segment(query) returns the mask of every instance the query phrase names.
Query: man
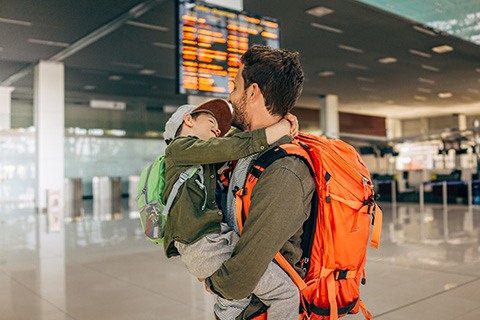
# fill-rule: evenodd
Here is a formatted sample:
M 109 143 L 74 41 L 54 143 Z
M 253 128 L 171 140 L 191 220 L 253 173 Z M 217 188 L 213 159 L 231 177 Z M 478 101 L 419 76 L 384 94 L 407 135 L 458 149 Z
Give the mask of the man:
M 301 160 L 294 157 L 286 157 L 276 161 L 265 170 L 252 192 L 249 215 L 245 222 L 241 236 L 233 251 L 231 258 L 226 261 L 219 270 L 205 280 L 205 285 L 208 290 L 226 299 L 241 299 L 250 295 L 254 290 L 260 278 L 279 250 L 289 262 L 302 275 L 297 265 L 301 257 L 300 239 L 302 232 L 302 226 L 310 212 L 311 202 L 315 187 L 314 181 L 306 164 Z M 230 95 L 229 99 L 233 107 L 233 116 L 232 125 L 244 131 L 250 131 L 272 125 L 282 119 L 294 106 L 302 91 L 304 79 L 298 53 L 264 46 L 254 46 L 242 55 L 241 65 L 234 81 L 234 88 Z M 234 190 L 243 187 L 249 164 L 258 154 L 239 159 L 232 174 L 227 194 L 226 203 L 223 207 L 227 224 L 238 232 L 238 227 L 235 214 L 235 201 Z M 291 142 L 292 136 L 286 136 L 277 141 L 276 145 Z

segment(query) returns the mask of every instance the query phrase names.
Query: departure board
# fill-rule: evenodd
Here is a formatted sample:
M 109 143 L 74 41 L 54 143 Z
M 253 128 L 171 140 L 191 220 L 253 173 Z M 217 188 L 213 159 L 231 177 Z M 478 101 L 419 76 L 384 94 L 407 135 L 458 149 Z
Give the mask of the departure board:
M 261 44 L 275 48 L 279 48 L 279 25 L 277 19 L 251 14 L 244 11 L 237 11 L 201 2 L 189 0 L 178 0 L 178 40 L 177 44 L 178 52 L 178 92 L 182 94 L 227 97 L 233 86 L 232 82 L 239 68 L 241 55 L 250 47 L 255 44 Z

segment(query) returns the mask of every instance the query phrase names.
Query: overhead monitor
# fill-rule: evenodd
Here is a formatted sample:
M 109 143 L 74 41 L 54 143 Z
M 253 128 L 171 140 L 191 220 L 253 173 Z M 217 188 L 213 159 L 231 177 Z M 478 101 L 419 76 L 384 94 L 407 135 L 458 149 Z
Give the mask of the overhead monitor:
M 240 65 L 240 57 L 248 48 L 255 44 L 260 44 L 279 49 L 280 30 L 278 21 L 275 19 L 246 12 L 233 10 L 201 2 L 189 0 L 178 0 L 177 40 L 178 92 L 182 94 L 227 97 L 231 89 L 232 83 Z

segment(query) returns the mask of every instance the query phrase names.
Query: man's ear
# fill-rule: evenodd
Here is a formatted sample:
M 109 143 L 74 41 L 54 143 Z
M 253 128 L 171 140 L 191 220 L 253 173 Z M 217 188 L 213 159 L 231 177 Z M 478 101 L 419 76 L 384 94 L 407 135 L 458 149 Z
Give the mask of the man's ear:
M 247 87 L 247 99 L 249 99 L 252 101 L 254 101 L 258 99 L 258 98 L 262 98 L 263 101 L 263 95 L 257 83 L 252 83 L 248 89 Z
M 184 115 L 183 120 L 184 120 L 183 122 L 186 126 L 190 128 L 193 127 L 193 118 L 191 114 L 188 113 Z

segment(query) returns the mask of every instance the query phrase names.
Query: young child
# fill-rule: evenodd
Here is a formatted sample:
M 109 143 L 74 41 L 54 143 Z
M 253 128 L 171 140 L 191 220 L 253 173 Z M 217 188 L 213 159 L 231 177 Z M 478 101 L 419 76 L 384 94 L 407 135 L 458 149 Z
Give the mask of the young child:
M 207 278 L 217 270 L 225 260 L 231 257 L 233 249 L 239 237 L 226 223 L 222 222 L 223 214 L 215 200 L 215 193 L 217 181 L 216 164 L 238 159 L 264 150 L 272 143 L 284 136 L 298 131 L 298 124 L 294 115 L 286 115 L 289 120 L 283 119 L 270 127 L 248 132 L 238 132 L 223 138 L 230 128 L 231 114 L 227 101 L 215 98 L 196 107 L 191 105 L 182 105 L 166 123 L 164 138 L 168 145 L 165 152 L 165 165 L 166 183 L 163 197 L 165 202 L 180 174 L 193 165 L 201 165 L 203 172 L 203 184 L 194 176 L 185 182 L 180 188 L 172 206 L 165 226 L 164 247 L 167 257 L 179 255 L 191 274 L 200 279 Z M 253 293 L 265 304 L 270 307 L 268 311 L 269 319 L 298 319 L 299 292 L 287 274 L 272 261 Z M 219 307 L 214 310 L 219 319 L 235 319 L 249 304 L 250 298 L 238 300 L 228 300 L 217 297 Z

